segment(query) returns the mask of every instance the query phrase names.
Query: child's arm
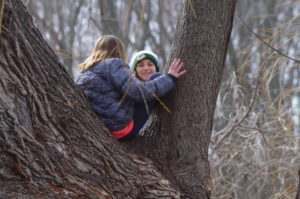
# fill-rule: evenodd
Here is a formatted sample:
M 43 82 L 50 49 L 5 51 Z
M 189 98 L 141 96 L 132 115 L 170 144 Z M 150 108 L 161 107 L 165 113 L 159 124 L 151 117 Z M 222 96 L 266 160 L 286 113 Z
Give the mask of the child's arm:
M 163 75 L 153 80 L 145 82 L 140 81 L 134 77 L 129 69 L 122 60 L 114 60 L 115 63 L 112 65 L 110 73 L 110 79 L 115 88 L 123 95 L 125 95 L 138 102 L 142 102 L 144 100 L 149 101 L 155 98 L 155 94 L 156 96 L 161 97 L 168 93 L 175 85 L 174 76 L 176 80 L 176 76 L 170 72 L 170 75 Z

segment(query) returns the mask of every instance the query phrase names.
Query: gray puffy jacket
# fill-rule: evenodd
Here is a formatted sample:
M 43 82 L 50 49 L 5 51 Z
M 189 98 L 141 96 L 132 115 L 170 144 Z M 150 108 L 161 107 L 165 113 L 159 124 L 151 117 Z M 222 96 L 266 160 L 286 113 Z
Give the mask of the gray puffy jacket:
M 106 125 L 110 131 L 122 130 L 133 118 L 134 110 L 134 103 L 137 102 L 149 101 L 155 98 L 154 97 L 153 93 L 160 97 L 165 95 L 167 93 L 174 87 L 176 78 L 171 75 L 163 75 L 151 81 L 143 82 L 134 77 L 127 64 L 123 60 L 114 58 L 116 59 L 108 59 L 100 62 L 91 68 L 80 73 L 75 82 L 83 89 L 89 100 L 91 107 L 97 115 Z

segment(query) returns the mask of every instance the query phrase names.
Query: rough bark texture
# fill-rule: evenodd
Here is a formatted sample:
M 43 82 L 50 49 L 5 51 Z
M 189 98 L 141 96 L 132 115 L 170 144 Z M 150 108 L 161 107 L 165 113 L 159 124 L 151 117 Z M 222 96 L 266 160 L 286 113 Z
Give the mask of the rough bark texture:
M 231 31 L 236 0 L 226 0 L 222 1 L 214 0 L 204 0 L 196 1 L 185 1 L 183 13 L 179 22 L 171 55 L 171 60 L 176 57 L 182 58 L 188 71 L 184 78 L 180 79 L 175 90 L 169 95 L 165 101 L 169 107 L 173 112 L 170 114 L 163 110 L 152 116 L 152 120 L 144 131 L 145 135 L 145 139 L 141 139 L 129 144 L 131 146 L 137 146 L 138 150 L 152 158 L 161 169 L 172 181 L 178 185 L 186 198 L 209 198 L 210 192 L 210 180 L 208 156 L 208 149 L 212 128 L 213 119 L 217 97 L 225 64 L 226 53 Z
M 0 198 L 136 198 L 155 198 L 165 196 L 171 198 L 178 198 L 180 193 L 173 186 L 155 167 L 150 160 L 127 152 L 115 139 L 110 136 L 107 130 L 90 109 L 82 91 L 77 88 L 51 49 L 46 43 L 39 32 L 34 26 L 31 18 L 22 3 L 18 0 L 5 0 L 3 18 L 0 39 L 0 150 Z
M 5 0 L 4 11 L 0 39 L 0 181 L 0 198 L 180 198 L 209 198 L 208 183 L 209 179 L 208 148 L 216 99 L 222 75 L 235 5 L 235 0 L 218 1 L 214 0 L 184 0 L 183 14 L 179 23 L 176 38 L 173 46 L 171 58 L 178 57 L 183 58 L 189 73 L 178 82 L 178 87 L 167 97 L 166 102 L 173 112 L 169 114 L 162 111 L 152 117 L 155 122 L 149 123 L 148 133 L 145 139 L 138 139 L 127 146 L 122 146 L 110 136 L 106 128 L 89 108 L 85 96 L 75 85 L 51 49 L 42 38 L 20 0 Z M 128 149 L 136 149 L 154 160 L 129 152 Z

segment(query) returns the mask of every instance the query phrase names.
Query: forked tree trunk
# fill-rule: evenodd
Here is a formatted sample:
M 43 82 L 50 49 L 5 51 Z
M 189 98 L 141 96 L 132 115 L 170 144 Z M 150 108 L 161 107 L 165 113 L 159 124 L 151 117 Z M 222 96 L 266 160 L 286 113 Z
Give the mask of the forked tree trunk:
M 180 79 L 175 90 L 171 92 L 165 101 L 172 112 L 171 115 L 162 109 L 156 114 L 153 115 L 148 127 L 144 130 L 145 139 L 141 139 L 129 144 L 153 159 L 163 172 L 174 183 L 178 185 L 187 198 L 208 198 L 210 194 L 210 178 L 208 156 L 208 148 L 211 135 L 213 119 L 217 97 L 225 64 L 226 54 L 231 32 L 236 0 L 204 0 L 196 1 L 185 1 L 182 15 L 178 25 L 171 55 L 171 60 L 176 57 L 182 58 L 188 71 L 184 78 Z
M 52 50 L 45 42 L 39 32 L 34 26 L 31 18 L 22 4 L 19 0 L 5 0 L 4 11 L 0 40 L 0 171 L 0 198 L 90 198 L 153 198 L 166 195 L 171 198 L 179 198 L 179 193 L 169 181 L 155 168 L 150 160 L 128 153 L 108 132 L 104 126 L 90 109 L 82 91 L 77 88 Z
M 76 87 L 50 47 L 46 44 L 20 0 L 5 0 L 0 40 L 0 198 L 161 198 L 208 198 L 206 187 L 209 174 L 207 152 L 216 98 L 221 79 L 232 22 L 235 0 L 223 0 L 185 1 L 184 11 L 181 20 L 172 52 L 172 57 L 181 57 L 185 62 L 189 73 L 178 82 L 178 86 L 168 99 L 167 103 L 173 112 L 173 114 L 159 113 L 157 123 L 152 123 L 151 128 L 155 130 L 154 143 L 153 139 L 137 140 L 137 145 L 149 143 L 155 144 L 147 148 L 149 155 L 155 162 L 142 156 L 131 153 L 113 138 L 91 110 L 81 90 Z

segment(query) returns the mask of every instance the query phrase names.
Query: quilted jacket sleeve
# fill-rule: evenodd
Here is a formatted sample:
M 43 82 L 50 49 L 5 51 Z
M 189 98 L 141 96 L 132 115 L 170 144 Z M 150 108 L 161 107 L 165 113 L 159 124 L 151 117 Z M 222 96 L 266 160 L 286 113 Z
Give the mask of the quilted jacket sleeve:
M 175 85 L 174 79 L 169 76 L 164 74 L 153 80 L 145 82 L 142 82 L 132 75 L 132 73 L 125 62 L 119 59 L 114 59 L 111 64 L 110 70 L 109 75 L 110 73 L 110 79 L 114 87 L 121 93 L 131 98 L 137 102 L 141 102 L 144 100 L 149 101 L 155 98 L 155 94 L 156 96 L 161 97 L 168 93 Z

